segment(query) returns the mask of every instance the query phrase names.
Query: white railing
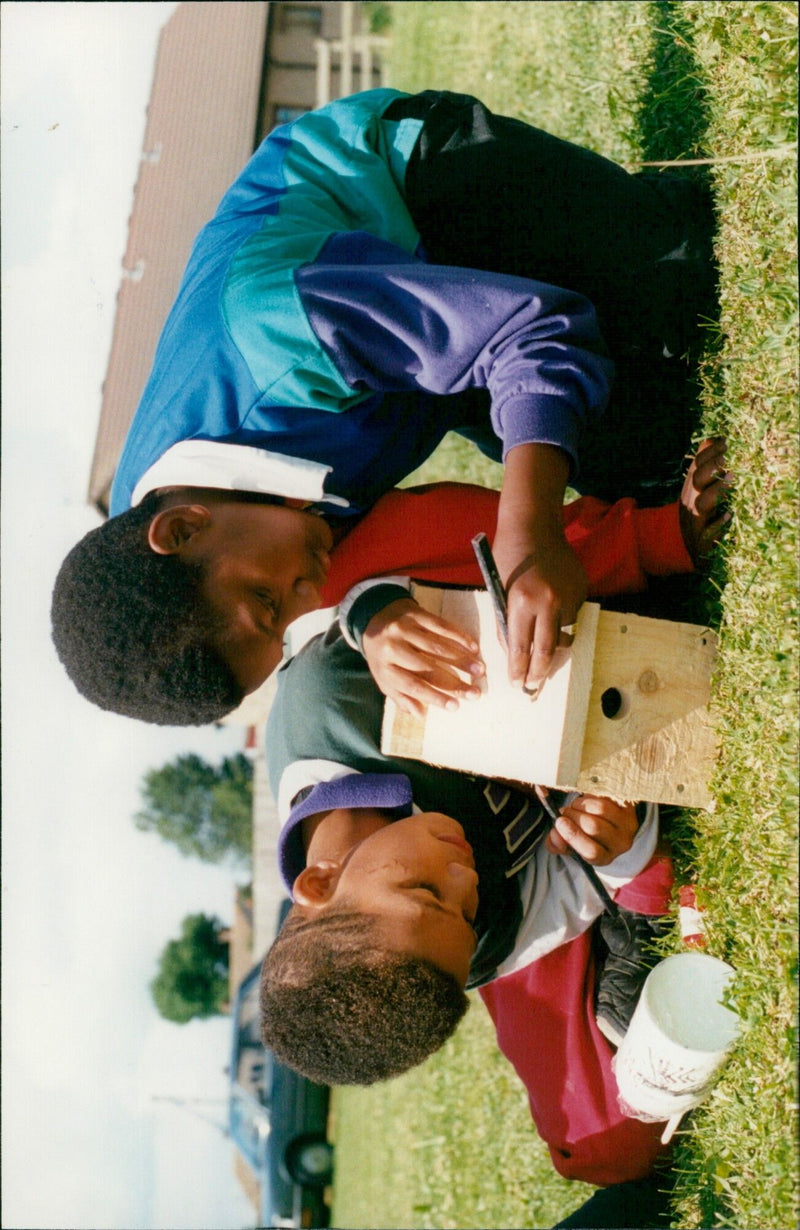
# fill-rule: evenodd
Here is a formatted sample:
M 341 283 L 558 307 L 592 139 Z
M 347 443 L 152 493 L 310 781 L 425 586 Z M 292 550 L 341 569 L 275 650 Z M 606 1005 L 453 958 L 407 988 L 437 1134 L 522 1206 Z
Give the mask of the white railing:
M 324 105 L 333 98 L 332 81 L 334 69 L 338 68 L 339 76 L 336 96 L 343 97 L 356 91 L 372 88 L 376 55 L 389 42 L 385 38 L 373 35 L 353 33 L 353 4 L 345 2 L 341 6 L 341 38 L 333 40 L 315 39 L 316 61 L 316 107 Z M 381 82 L 383 85 L 383 75 L 381 71 Z

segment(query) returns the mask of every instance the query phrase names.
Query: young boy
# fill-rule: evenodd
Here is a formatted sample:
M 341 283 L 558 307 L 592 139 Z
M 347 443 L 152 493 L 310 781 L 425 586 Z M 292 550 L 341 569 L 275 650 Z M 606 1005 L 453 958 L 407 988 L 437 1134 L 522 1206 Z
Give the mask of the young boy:
M 711 286 L 710 209 L 691 183 L 670 177 L 630 176 L 604 158 L 492 113 L 471 97 L 429 91 L 415 97 L 380 89 L 333 103 L 277 130 L 263 142 L 197 239 L 118 467 L 109 521 L 76 546 L 59 574 L 52 607 L 56 649 L 80 691 L 100 706 L 160 723 L 203 723 L 223 715 L 273 670 L 285 624 L 316 602 L 332 537 L 329 527 L 300 514 L 310 506 L 327 517 L 353 519 L 419 464 L 451 428 L 506 463 L 494 549 L 509 595 L 511 677 L 541 679 L 550 665 L 561 625 L 571 623 L 585 594 L 585 576 L 563 537 L 560 509 L 567 480 L 604 498 L 635 494 L 638 482 L 671 482 L 692 431 L 685 404 L 662 410 L 668 387 L 686 377 L 682 359 Z M 618 364 L 617 390 L 604 416 L 611 366 L 606 353 Z
M 604 1185 L 643 1179 L 661 1151 L 657 1129 L 624 1118 L 616 1104 L 610 1047 L 593 1017 L 595 966 L 590 929 L 604 907 L 577 862 L 556 856 L 575 849 L 594 865 L 625 911 L 623 929 L 650 934 L 647 918 L 666 911 L 671 883 L 670 860 L 656 855 L 656 810 L 587 797 L 567 800 L 545 845 L 546 820 L 537 799 L 516 788 L 409 760 L 387 759 L 379 750 L 383 701 L 364 660 L 335 629 L 309 643 L 282 671 L 266 739 L 271 777 L 283 826 L 279 845 L 280 869 L 296 903 L 263 968 L 262 1003 L 265 1040 L 285 1060 L 315 1078 L 335 1083 L 367 1083 L 396 1074 L 427 1056 L 453 1032 L 466 1006 L 463 987 L 481 986 L 503 1048 L 527 1087 L 533 1116 L 560 1173 Z M 691 469 L 683 497 L 695 544 L 720 522 L 710 496 L 719 497 L 720 484 L 700 458 Z M 633 1002 L 621 1003 L 604 979 L 597 1001 L 606 1032 L 624 1033 Z M 612 950 L 617 942 L 605 919 L 601 925 Z
M 334 629 L 324 638 L 315 638 L 284 672 L 266 740 L 273 783 L 279 780 L 280 816 L 288 818 L 279 847 L 284 882 L 293 887 L 295 906 L 264 964 L 261 993 L 264 1040 L 283 1061 L 327 1083 L 367 1083 L 388 1078 L 427 1058 L 454 1031 L 467 1006 L 463 988 L 479 986 L 496 1025 L 499 1045 L 525 1084 L 534 1121 L 560 1174 L 605 1186 L 646 1178 L 662 1153 L 658 1128 L 625 1118 L 617 1107 L 611 1047 L 595 1022 L 595 962 L 590 931 L 603 906 L 575 861 L 555 855 L 542 843 L 546 824 L 536 800 L 513 788 L 415 762 L 385 759 L 379 752 L 382 701 L 363 660 Z M 647 915 L 666 911 L 671 881 L 669 861 L 656 857 L 656 809 L 649 808 L 639 828 L 634 807 L 585 797 L 564 808 L 556 825 L 561 848 L 575 847 L 589 860 L 639 933 Z

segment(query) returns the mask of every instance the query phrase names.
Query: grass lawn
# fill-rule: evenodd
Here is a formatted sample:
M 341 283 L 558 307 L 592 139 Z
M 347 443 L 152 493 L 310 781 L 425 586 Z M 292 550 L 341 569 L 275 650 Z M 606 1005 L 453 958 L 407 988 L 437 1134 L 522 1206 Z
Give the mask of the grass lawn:
M 475 93 L 491 105 L 624 162 L 709 159 L 688 173 L 709 177 L 717 203 L 721 317 L 709 323 L 701 393 L 703 433 L 724 433 L 729 438 L 729 462 L 737 474 L 731 531 L 704 586 L 702 616 L 720 629 L 720 656 L 714 684 L 714 710 L 721 744 L 713 813 L 687 812 L 672 831 L 681 870 L 704 887 L 711 950 L 738 969 L 734 1002 L 745 1026 L 741 1043 L 709 1101 L 684 1124 L 677 1140 L 676 1226 L 784 1230 L 797 1225 L 796 1066 L 797 880 L 797 505 L 796 82 L 797 4 L 706 0 L 518 3 L 406 3 L 375 7 L 391 12 L 390 82 L 401 88 L 441 87 Z M 335 1092 L 338 1156 L 333 1222 L 340 1227 L 548 1226 L 580 1203 L 590 1189 L 558 1181 L 530 1124 L 524 1093 L 495 1048 L 488 1018 L 477 1000 L 453 1042 L 421 1068 L 386 1086 Z M 449 438 L 417 478 L 458 477 L 499 485 L 499 468 L 481 460 L 467 444 Z

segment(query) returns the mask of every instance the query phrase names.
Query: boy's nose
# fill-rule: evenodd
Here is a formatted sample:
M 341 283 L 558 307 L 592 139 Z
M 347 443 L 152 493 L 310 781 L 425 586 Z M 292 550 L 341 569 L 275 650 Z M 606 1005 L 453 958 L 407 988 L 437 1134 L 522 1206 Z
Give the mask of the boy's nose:
M 453 861 L 447 865 L 447 874 L 460 893 L 465 896 L 472 894 L 476 891 L 479 880 L 477 870 L 462 863 Z
M 321 596 L 318 588 L 313 581 L 306 578 L 299 578 L 294 582 L 293 589 L 296 597 L 306 610 L 317 609 L 321 604 Z

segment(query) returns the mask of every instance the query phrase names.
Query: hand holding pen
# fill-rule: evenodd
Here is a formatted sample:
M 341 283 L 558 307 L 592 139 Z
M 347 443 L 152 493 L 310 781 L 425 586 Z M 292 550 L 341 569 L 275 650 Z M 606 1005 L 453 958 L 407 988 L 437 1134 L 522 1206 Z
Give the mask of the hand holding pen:
M 566 832 L 559 834 L 559 839 L 580 865 L 609 913 L 616 914 L 617 908 L 593 867 L 576 848 L 576 844 L 583 843 L 594 855 L 593 860 L 599 864 L 610 861 L 620 853 L 612 844 L 617 826 L 612 823 L 608 851 L 603 843 L 598 843 L 596 828 L 594 837 L 585 833 L 580 819 L 581 809 L 573 817 L 569 810 L 576 799 L 587 798 L 574 793 L 560 798 L 557 804 L 545 787 L 536 786 L 535 790 L 551 823 L 551 833 L 564 815 L 567 820 Z M 501 635 L 507 644 L 508 632 L 506 597 L 486 534 L 480 533 L 471 541 L 487 590 L 490 594 Z M 621 821 L 626 820 L 625 806 L 614 804 L 612 800 L 599 800 L 598 816 L 604 816 L 608 803 L 621 813 Z M 635 812 L 632 812 L 634 823 L 631 834 L 635 834 Z
M 563 630 L 574 623 L 588 590 L 588 578 L 584 566 L 565 536 L 563 502 L 570 469 L 569 458 L 560 448 L 541 443 L 514 445 L 506 454 L 504 476 L 492 546 L 496 564 L 506 592 L 508 628 L 508 676 L 512 685 L 537 690 L 550 672 L 558 645 L 564 643 Z
M 491 597 L 499 632 L 505 648 L 509 649 L 509 633 L 506 591 L 500 579 L 499 572 L 485 533 L 479 533 L 471 541 L 484 582 Z M 522 690 L 534 701 L 540 693 L 545 681 L 545 676 L 530 685 L 522 679 Z M 558 644 L 563 645 L 570 643 L 572 627 L 562 629 Z

